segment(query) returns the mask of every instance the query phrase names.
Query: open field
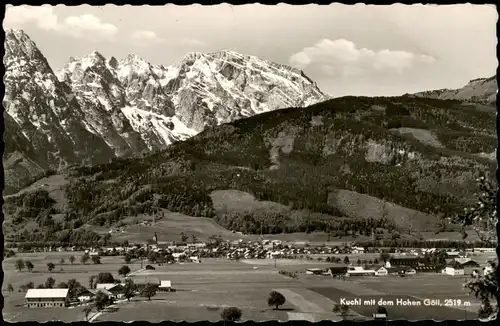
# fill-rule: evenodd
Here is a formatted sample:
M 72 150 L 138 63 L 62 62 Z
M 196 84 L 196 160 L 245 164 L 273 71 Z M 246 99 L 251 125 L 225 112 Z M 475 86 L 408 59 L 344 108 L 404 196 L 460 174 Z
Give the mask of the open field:
M 220 313 L 224 307 L 236 306 L 243 310 L 243 320 L 303 320 L 318 321 L 326 319 L 337 320 L 341 318 L 330 311 L 343 298 L 348 299 L 359 298 L 363 300 L 374 299 L 392 300 L 409 298 L 414 300 L 455 298 L 471 304 L 467 307 L 429 307 L 387 306 L 390 319 L 471 319 L 476 317 L 477 301 L 461 287 L 465 277 L 454 277 L 435 274 L 400 277 L 369 277 L 349 278 L 344 281 L 325 276 L 305 275 L 305 269 L 315 267 L 325 268 L 327 264 L 315 261 L 277 260 L 274 270 L 274 260 L 245 260 L 237 262 L 223 259 L 204 259 L 202 264 L 182 263 L 158 266 L 152 271 L 140 270 L 140 264 L 130 264 L 131 271 L 136 271 L 130 277 L 137 282 L 156 282 L 169 279 L 177 292 L 159 293 L 149 301 L 142 297 L 135 297 L 129 302 L 120 302 L 115 305 L 117 311 L 98 313 L 93 321 L 117 321 L 146 320 L 154 322 L 169 320 L 193 322 L 203 320 L 215 321 L 220 320 Z M 60 252 L 23 255 L 6 259 L 3 265 L 5 276 L 2 292 L 5 298 L 4 318 L 9 321 L 34 320 L 41 321 L 52 320 L 53 315 L 64 322 L 84 320 L 83 308 L 22 308 L 24 293 L 17 292 L 20 285 L 33 281 L 37 285 L 44 282 L 50 276 L 54 277 L 57 283 L 73 278 L 86 286 L 91 275 L 107 271 L 118 279 L 117 271 L 123 264 L 123 257 L 103 257 L 101 265 L 64 264 L 62 273 L 59 269 L 59 258 L 69 254 Z M 267 295 L 273 289 L 283 293 L 288 300 L 280 310 L 274 310 L 267 306 Z M 350 318 L 361 319 L 372 316 L 377 306 L 357 305 L 351 307 Z M 15 260 L 20 258 L 32 261 L 35 267 L 33 272 L 17 272 L 14 267 Z M 299 273 L 299 279 L 293 279 L 277 274 L 282 269 Z M 50 274 L 45 267 L 48 262 L 56 263 L 56 270 Z M 9 294 L 6 290 L 8 284 L 12 284 L 16 292 Z M 78 260 L 81 253 L 73 253 Z
M 328 298 L 337 303 L 343 298 L 349 300 L 357 298 L 361 299 L 362 305 L 351 305 L 351 310 L 355 313 L 369 317 L 376 311 L 377 303 L 381 300 L 394 302 L 394 305 L 384 304 L 388 311 L 389 319 L 398 319 L 421 320 L 428 319 L 441 320 L 476 319 L 479 302 L 462 287 L 465 277 L 455 277 L 436 274 L 419 274 L 414 276 L 400 277 L 354 277 L 343 280 L 332 279 L 314 276 L 305 276 L 301 279 L 309 289 Z M 424 306 L 423 299 L 440 299 L 443 305 L 445 299 L 461 299 L 463 305 L 450 307 L 442 306 Z M 396 305 L 396 299 L 407 299 L 420 302 L 422 306 L 410 306 Z M 375 305 L 363 304 L 366 300 L 375 299 Z M 464 302 L 471 303 L 468 307 Z
M 238 212 L 242 213 L 246 212 L 265 211 L 285 212 L 290 211 L 290 208 L 284 205 L 275 202 L 267 201 L 259 201 L 252 194 L 237 190 L 217 190 L 210 193 L 214 208 L 218 213 L 233 212 Z
M 156 231 L 159 241 L 181 241 L 180 235 L 183 231 L 187 236 L 195 235 L 199 240 L 206 241 L 211 235 L 221 235 L 225 240 L 250 239 L 251 237 L 231 232 L 217 224 L 213 219 L 202 217 L 193 217 L 178 213 L 171 212 L 163 210 L 165 216 L 160 220 L 156 221 L 154 225 L 145 226 L 136 224 L 126 226 L 123 233 L 113 234 L 113 241 L 123 241 L 128 240 L 130 243 L 141 242 L 152 238 Z M 143 216 L 145 217 L 130 218 L 123 221 L 126 223 L 132 220 L 145 220 L 152 221 L 152 216 Z M 101 229 L 101 233 L 107 233 L 109 229 Z
M 433 230 L 436 226 L 437 218 L 428 214 L 417 211 L 371 196 L 348 190 L 338 190 L 329 194 L 328 200 L 333 206 L 337 207 L 343 212 L 349 216 L 363 219 L 378 218 L 385 217 L 392 221 L 400 228 L 406 230 L 411 228 L 424 230 L 427 229 Z
M 50 197 L 56 201 L 56 207 L 59 209 L 63 209 L 66 204 L 66 200 L 64 196 L 63 188 L 67 186 L 68 180 L 62 175 L 52 175 L 38 180 L 27 187 L 22 189 L 18 193 L 11 195 L 4 196 L 4 199 L 14 196 L 20 195 L 24 193 L 40 190 L 45 190 L 49 193 Z
M 407 134 L 411 135 L 416 139 L 422 143 L 430 146 L 439 147 L 445 147 L 439 141 L 436 135 L 433 134 L 433 132 L 425 129 L 411 128 L 398 128 L 396 129 L 392 129 L 389 131 L 394 131 L 399 133 L 402 134 Z

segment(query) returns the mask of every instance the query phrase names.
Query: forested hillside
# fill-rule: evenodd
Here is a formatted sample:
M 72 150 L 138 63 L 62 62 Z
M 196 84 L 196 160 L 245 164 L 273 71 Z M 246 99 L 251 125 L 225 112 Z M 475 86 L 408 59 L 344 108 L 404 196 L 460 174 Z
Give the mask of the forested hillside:
M 61 229 L 80 229 L 82 225 L 112 225 L 126 216 L 142 213 L 151 213 L 160 208 L 195 216 L 211 217 L 225 227 L 248 232 L 287 232 L 325 230 L 368 234 L 380 227 L 388 230 L 401 229 L 403 224 L 398 219 L 397 209 L 406 208 L 435 218 L 436 228 L 440 227 L 440 218 L 456 214 L 469 204 L 477 190 L 475 180 L 482 175 L 490 176 L 494 171 L 497 162 L 486 154 L 494 153 L 497 143 L 494 112 L 479 109 L 473 104 L 462 104 L 457 101 L 420 98 L 404 96 L 386 98 L 348 97 L 334 99 L 305 108 L 293 108 L 274 111 L 205 130 L 193 138 L 172 145 L 166 150 L 135 159 L 116 159 L 107 164 L 69 168 L 66 172 L 68 183 L 65 189 L 66 204 Z M 282 213 L 258 211 L 242 213 L 226 212 L 215 209 L 210 195 L 213 191 L 235 189 L 252 194 L 259 200 L 280 203 L 291 211 Z M 374 197 L 390 205 L 362 212 L 361 216 L 349 216 L 341 207 L 338 189 Z M 16 209 L 9 210 L 15 225 L 30 220 L 44 221 L 44 214 Z M 8 198 L 7 206 L 18 206 L 16 200 Z M 50 210 L 50 201 L 44 201 L 43 211 Z M 354 225 L 345 230 L 345 225 Z M 373 218 L 380 220 L 367 222 Z

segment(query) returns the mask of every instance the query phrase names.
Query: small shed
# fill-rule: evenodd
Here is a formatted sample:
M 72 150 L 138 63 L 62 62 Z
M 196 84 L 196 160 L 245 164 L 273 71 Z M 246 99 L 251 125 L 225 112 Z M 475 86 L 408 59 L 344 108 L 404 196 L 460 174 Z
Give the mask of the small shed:
M 373 318 L 376 320 L 385 320 L 387 319 L 387 315 L 386 314 L 382 314 L 378 313 L 377 314 L 373 314 Z
M 161 280 L 158 289 L 159 291 L 163 291 L 167 292 L 171 291 L 171 281 L 169 280 Z

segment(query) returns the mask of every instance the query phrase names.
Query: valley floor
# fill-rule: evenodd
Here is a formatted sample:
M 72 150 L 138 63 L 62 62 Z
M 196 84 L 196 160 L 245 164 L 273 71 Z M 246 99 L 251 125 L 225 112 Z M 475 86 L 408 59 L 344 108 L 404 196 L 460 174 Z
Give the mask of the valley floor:
M 158 293 L 150 301 L 142 297 L 135 297 L 129 302 L 117 302 L 111 311 L 94 314 L 91 321 L 120 321 L 143 320 L 154 322 L 165 320 L 183 321 L 218 321 L 223 307 L 238 306 L 243 312 L 242 320 L 308 320 L 313 321 L 342 319 L 339 315 L 332 312 L 333 305 L 344 299 L 360 298 L 363 302 L 370 299 L 392 301 L 399 299 L 409 299 L 421 302 L 425 299 L 462 299 L 461 306 L 446 307 L 386 305 L 390 319 L 407 319 L 411 320 L 432 319 L 477 319 L 478 302 L 461 287 L 467 276 L 450 276 L 435 274 L 408 276 L 403 278 L 393 276 L 348 278 L 343 280 L 325 276 L 305 275 L 306 268 L 331 266 L 320 262 L 304 262 L 300 264 L 286 260 L 277 260 L 275 270 L 273 260 L 246 260 L 238 262 L 221 259 L 204 259 L 201 264 L 186 263 L 158 266 L 152 271 L 140 271 L 140 264 L 134 263 L 129 265 L 133 273 L 131 277 L 134 281 L 149 281 L 170 280 L 176 292 Z M 50 276 L 56 279 L 56 283 L 75 277 L 82 285 L 87 286 L 89 277 L 103 271 L 109 271 L 117 278 L 117 271 L 123 264 L 123 257 L 103 257 L 101 265 L 64 265 L 61 272 L 59 266 L 51 273 L 46 272 L 46 261 L 58 262 L 62 253 L 38 253 L 22 259 L 30 259 L 36 267 L 32 273 L 15 271 L 14 264 L 16 259 L 8 258 L 3 264 L 5 275 L 2 291 L 5 298 L 4 319 L 10 321 L 48 321 L 54 318 L 65 322 L 86 320 L 82 308 L 27 308 L 22 306 L 25 292 L 18 292 L 19 286 L 32 280 L 37 285 Z M 350 305 L 349 319 L 369 319 L 376 311 L 377 305 Z M 267 306 L 267 295 L 274 290 L 281 292 L 288 300 L 278 311 Z M 300 273 L 296 280 L 279 274 L 278 269 Z M 10 295 L 7 291 L 7 284 L 12 284 L 16 291 Z M 485 259 L 476 259 L 482 263 Z

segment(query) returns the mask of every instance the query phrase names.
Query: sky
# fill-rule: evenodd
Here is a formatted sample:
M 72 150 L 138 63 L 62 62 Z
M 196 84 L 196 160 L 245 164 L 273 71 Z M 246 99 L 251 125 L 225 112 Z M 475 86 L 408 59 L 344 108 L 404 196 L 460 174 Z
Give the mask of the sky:
M 129 54 L 135 54 L 154 64 L 170 65 L 180 61 L 187 52 L 213 52 L 225 49 L 256 56 L 262 59 L 293 66 L 302 70 L 317 83 L 321 90 L 332 96 L 358 95 L 373 96 L 389 96 L 443 88 L 461 88 L 471 79 L 494 76 L 498 63 L 496 52 L 496 35 L 497 9 L 492 5 L 393 5 L 387 6 L 334 4 L 326 6 L 313 5 L 297 6 L 282 4 L 275 6 L 255 4 L 234 6 L 226 4 L 210 6 L 193 5 L 179 6 L 170 4 L 163 6 L 91 6 L 87 5 L 67 7 L 62 5 L 34 7 L 26 6 L 7 7 L 3 27 L 23 29 L 37 45 L 55 71 L 62 68 L 71 57 L 79 58 L 96 50 L 106 57 L 124 58 Z

